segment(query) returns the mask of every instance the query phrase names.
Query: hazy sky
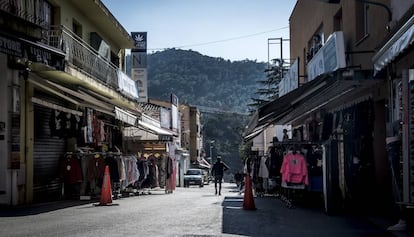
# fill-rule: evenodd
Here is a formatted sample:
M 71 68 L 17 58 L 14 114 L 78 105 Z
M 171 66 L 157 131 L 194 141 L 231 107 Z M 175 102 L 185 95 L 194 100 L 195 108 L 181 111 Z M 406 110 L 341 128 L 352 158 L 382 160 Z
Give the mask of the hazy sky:
M 211 0 L 205 1 L 195 0 L 101 0 L 128 32 L 147 32 L 148 40 L 148 53 L 162 50 L 166 48 L 173 48 L 190 49 L 212 57 L 220 57 L 234 61 L 248 59 L 266 62 L 270 59 L 280 57 L 280 44 L 268 44 L 268 38 L 289 38 L 289 17 L 297 0 Z M 289 53 L 288 41 L 284 41 L 283 57 Z

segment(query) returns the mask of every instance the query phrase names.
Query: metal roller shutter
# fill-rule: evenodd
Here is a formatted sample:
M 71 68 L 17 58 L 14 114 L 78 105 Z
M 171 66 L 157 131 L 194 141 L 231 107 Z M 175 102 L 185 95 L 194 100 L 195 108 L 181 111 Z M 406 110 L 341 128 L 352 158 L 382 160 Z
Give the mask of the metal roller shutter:
M 61 198 L 62 183 L 59 178 L 60 165 L 59 164 L 60 158 L 66 149 L 66 140 L 56 137 L 51 136 L 49 121 L 52 113 L 52 109 L 36 105 L 34 107 L 34 163 L 34 175 L 33 179 L 34 185 L 34 202 L 39 202 L 57 200 Z

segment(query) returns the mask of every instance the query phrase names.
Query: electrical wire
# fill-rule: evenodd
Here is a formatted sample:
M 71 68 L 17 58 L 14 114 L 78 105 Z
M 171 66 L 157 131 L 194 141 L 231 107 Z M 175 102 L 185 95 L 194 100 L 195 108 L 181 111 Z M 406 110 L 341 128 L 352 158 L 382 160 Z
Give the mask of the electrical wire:
M 212 41 L 201 43 L 185 45 L 173 47 L 163 48 L 157 48 L 147 49 L 150 51 L 158 51 L 168 49 L 170 48 L 181 49 L 193 47 L 201 46 L 219 43 L 225 42 L 247 38 L 263 34 L 281 30 L 290 28 L 288 27 L 290 26 L 287 26 L 283 27 L 267 31 L 260 32 L 247 35 L 240 36 L 224 39 L 220 40 Z

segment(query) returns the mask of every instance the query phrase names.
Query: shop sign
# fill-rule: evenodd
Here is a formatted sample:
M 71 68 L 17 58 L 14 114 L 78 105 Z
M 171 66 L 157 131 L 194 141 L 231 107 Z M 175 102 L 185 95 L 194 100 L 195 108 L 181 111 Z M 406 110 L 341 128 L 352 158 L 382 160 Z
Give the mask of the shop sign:
M 29 41 L 24 39 L 16 38 L 0 35 L 0 52 L 15 57 L 20 58 L 24 58 L 32 62 L 41 63 L 55 68 L 58 70 L 63 70 L 64 64 L 64 58 L 65 56 L 63 52 L 59 52 L 58 50 L 54 51 L 47 46 L 40 43 Z
M 148 102 L 148 95 L 147 76 L 147 69 L 142 69 L 132 68 L 131 70 L 131 74 L 132 80 L 136 82 L 139 98 L 138 97 L 138 102 L 144 102 L 144 103 Z
M 173 140 L 171 135 L 169 135 L 159 134 L 158 136 L 158 140 L 161 141 L 168 142 L 172 142 Z
M 346 67 L 344 45 L 344 39 L 342 31 L 338 31 L 329 36 L 326 42 L 319 50 L 316 54 L 310 61 L 307 65 L 308 81 L 310 81 L 314 79 L 318 76 L 325 73 L 330 72 L 336 71 L 337 69 Z
M 289 71 L 286 73 L 282 79 L 279 84 L 279 97 L 280 97 L 298 88 L 299 82 L 299 60 L 298 57 L 290 67 Z
M 2 36 L 0 36 L 0 52 L 5 53 L 5 54 L 17 57 L 22 57 L 23 53 L 23 50 L 22 43 L 16 40 L 12 39 Z
M 119 68 L 117 72 L 118 78 L 118 85 L 121 92 L 122 93 L 131 97 L 137 99 L 139 98 L 137 88 L 135 81 L 134 81 L 131 79 L 124 73 L 123 73 Z

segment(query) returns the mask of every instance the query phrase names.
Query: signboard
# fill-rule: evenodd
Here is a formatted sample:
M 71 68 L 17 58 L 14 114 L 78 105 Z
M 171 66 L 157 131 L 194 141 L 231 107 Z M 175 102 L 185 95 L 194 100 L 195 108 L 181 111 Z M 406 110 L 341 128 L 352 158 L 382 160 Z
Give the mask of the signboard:
M 136 82 L 131 79 L 124 73 L 119 69 L 117 70 L 118 82 L 118 86 L 121 92 L 122 93 L 133 98 L 137 99 L 139 98 L 137 89 Z
M 63 70 L 64 66 L 64 53 L 58 50 L 50 48 L 50 47 L 41 43 L 34 42 L 20 38 L 16 38 L 3 35 L 0 35 L 0 52 L 15 57 L 20 58 L 24 58 L 32 62 L 41 63 L 48 65 L 57 69 L 58 70 Z
M 147 32 L 131 32 L 131 35 L 135 43 L 135 46 L 132 50 L 131 48 L 131 52 L 145 52 L 146 54 L 147 48 Z
M 147 69 L 147 32 L 131 32 L 131 35 L 135 43 L 135 47 L 131 51 L 131 76 L 136 83 L 139 97 L 138 102 L 148 103 Z
M 298 88 L 299 84 L 299 59 L 298 57 L 290 67 L 289 71 L 287 72 L 279 83 L 279 97 L 280 97 Z
M 147 77 L 147 69 L 133 68 L 131 70 L 131 76 L 133 81 L 135 81 L 138 93 L 138 102 L 143 102 L 147 103 L 148 101 L 148 96 Z
M 314 79 L 318 76 L 325 73 L 334 71 L 340 68 L 346 67 L 343 31 L 338 31 L 329 36 L 326 42 L 315 55 L 310 61 L 307 65 L 308 81 L 310 81 Z
M 169 129 L 171 126 L 171 114 L 170 110 L 169 110 L 165 108 L 161 107 L 160 110 L 160 121 L 161 127 Z
M 131 68 L 147 68 L 147 55 L 146 53 L 134 52 L 132 53 L 131 54 Z
M 23 48 L 22 43 L 17 40 L 12 39 L 7 37 L 0 36 L 0 52 L 5 53 L 5 54 L 18 57 L 22 57 L 23 55 Z
M 171 127 L 173 131 L 177 132 L 179 127 L 178 121 L 178 97 L 176 95 L 172 94 L 171 95 L 171 119 L 172 127 Z

